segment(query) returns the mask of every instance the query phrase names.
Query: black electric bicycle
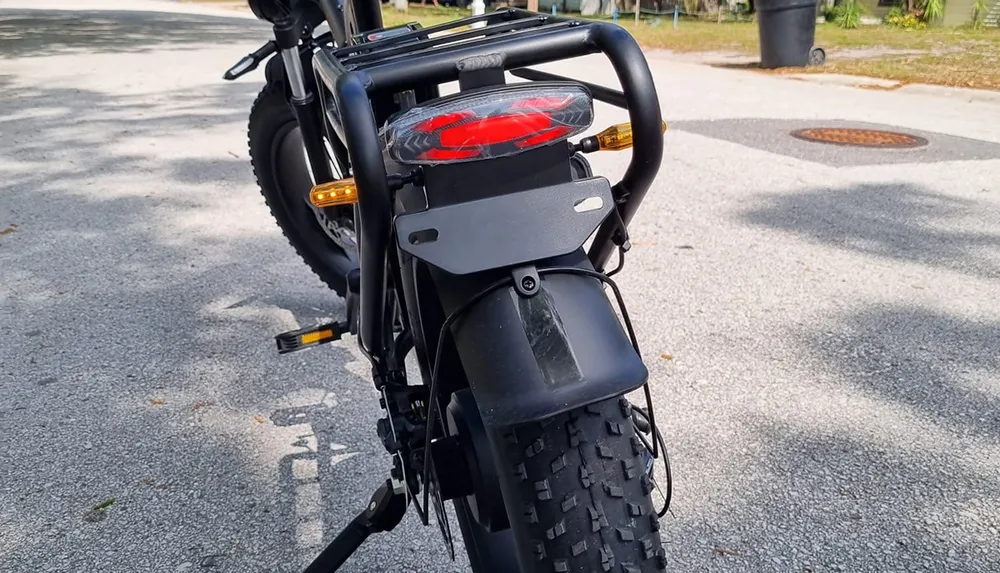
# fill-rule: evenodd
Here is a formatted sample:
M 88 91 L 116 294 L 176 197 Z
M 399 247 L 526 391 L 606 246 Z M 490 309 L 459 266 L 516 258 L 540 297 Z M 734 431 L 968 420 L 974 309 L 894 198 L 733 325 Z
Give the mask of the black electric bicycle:
M 391 530 L 411 505 L 426 525 L 432 512 L 454 557 L 447 501 L 452 505 L 474 572 L 644 572 L 666 569 L 658 522 L 670 500 L 669 468 L 664 506 L 654 508 L 653 462 L 667 455 L 651 408 L 646 371 L 620 292 L 610 277 L 620 270 L 629 247 L 627 225 L 653 181 L 661 161 L 664 129 L 654 84 L 643 54 L 631 36 L 618 26 L 509 9 L 425 28 L 416 24 L 384 29 L 377 0 L 250 0 L 255 15 L 273 24 L 275 38 L 228 70 L 225 79 L 235 79 L 266 61 L 266 83 L 251 111 L 249 136 L 252 164 L 267 203 L 288 239 L 310 267 L 348 302 L 346 320 L 277 335 L 278 352 L 293 352 L 356 333 L 386 415 L 375 426 L 393 461 L 387 477 L 365 508 L 310 566 L 307 572 L 336 571 L 371 533 Z M 622 91 L 542 72 L 528 66 L 602 52 L 614 66 Z M 632 147 L 632 159 L 621 181 L 613 185 L 592 173 L 585 153 Z M 627 109 L 630 122 L 589 137 L 579 136 L 592 125 L 594 99 Z M 420 383 L 407 380 L 404 359 L 412 350 L 421 371 Z M 646 406 L 633 406 L 624 395 L 642 388 Z M 440 85 L 457 81 L 458 93 L 441 96 Z M 620 310 L 621 322 L 607 294 L 610 290 Z M 617 251 L 616 270 L 604 270 Z M 528 81 L 508 83 L 508 74 Z

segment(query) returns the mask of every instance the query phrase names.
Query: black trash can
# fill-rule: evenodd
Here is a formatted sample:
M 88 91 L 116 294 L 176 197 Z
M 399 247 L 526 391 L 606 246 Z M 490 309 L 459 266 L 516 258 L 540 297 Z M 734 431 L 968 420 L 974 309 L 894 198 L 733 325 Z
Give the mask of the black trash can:
M 755 7 L 758 15 L 761 61 L 761 68 L 799 67 L 809 64 L 810 52 L 814 42 L 817 13 L 817 0 L 756 0 Z

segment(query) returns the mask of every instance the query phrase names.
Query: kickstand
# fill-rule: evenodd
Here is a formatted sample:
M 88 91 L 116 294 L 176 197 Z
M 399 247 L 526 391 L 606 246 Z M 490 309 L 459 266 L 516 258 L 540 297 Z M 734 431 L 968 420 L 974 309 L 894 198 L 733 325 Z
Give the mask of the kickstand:
M 400 522 L 407 508 L 407 500 L 405 494 L 395 492 L 392 482 L 387 480 L 372 496 L 367 508 L 351 521 L 320 555 L 305 569 L 304 573 L 334 573 L 351 556 L 372 533 L 390 531 Z

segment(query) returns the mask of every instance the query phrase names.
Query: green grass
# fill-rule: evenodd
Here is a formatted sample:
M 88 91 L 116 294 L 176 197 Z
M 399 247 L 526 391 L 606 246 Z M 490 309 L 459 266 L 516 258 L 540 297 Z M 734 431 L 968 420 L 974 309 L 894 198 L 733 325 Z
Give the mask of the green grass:
M 877 58 L 830 61 L 821 68 L 807 68 L 799 71 L 814 73 L 838 73 L 876 77 L 894 80 L 904 83 L 920 83 L 993 90 L 1000 90 L 1000 49 L 993 48 L 992 52 L 987 50 L 965 51 L 940 55 L 931 54 L 908 56 L 885 56 Z
M 1000 47 L 1000 31 L 994 29 L 978 31 L 968 28 L 952 28 L 934 27 L 919 31 L 897 29 L 884 26 L 867 26 L 853 30 L 843 29 L 831 24 L 817 24 L 815 44 L 828 50 L 843 49 L 872 49 L 876 48 L 918 50 L 938 50 L 970 48 L 997 51 Z M 622 24 L 645 46 L 684 52 L 731 51 L 754 54 L 760 49 L 756 23 L 747 22 L 718 24 L 714 22 L 689 20 L 681 22 L 678 30 L 674 30 L 671 23 L 666 21 L 655 27 L 643 22 L 638 27 L 630 20 Z
M 858 29 L 842 29 L 832 24 L 817 24 L 815 45 L 825 48 L 830 56 L 825 67 L 783 70 L 778 72 L 839 73 L 877 77 L 908 83 L 927 83 L 953 86 L 1000 90 L 1000 30 L 986 29 L 932 27 L 924 30 L 905 30 L 881 26 L 864 26 Z M 719 24 L 714 21 L 682 20 L 678 29 L 674 29 L 669 18 L 663 18 L 656 27 L 645 21 L 636 26 L 632 20 L 624 18 L 619 21 L 645 47 L 684 52 L 729 52 L 751 55 L 758 54 L 759 45 L 757 25 L 751 22 L 727 23 Z M 468 15 L 468 11 L 411 4 L 408 13 L 401 13 L 390 7 L 383 8 L 383 16 L 388 26 L 416 20 L 427 26 Z M 889 54 L 873 55 L 862 58 L 841 58 L 836 55 L 837 50 L 910 50 L 924 52 L 910 55 Z
M 394 26 L 416 21 L 427 27 L 472 15 L 471 11 L 450 7 L 435 7 L 431 5 L 427 6 L 411 3 L 408 12 L 398 12 L 391 4 L 382 8 L 383 22 L 386 27 Z

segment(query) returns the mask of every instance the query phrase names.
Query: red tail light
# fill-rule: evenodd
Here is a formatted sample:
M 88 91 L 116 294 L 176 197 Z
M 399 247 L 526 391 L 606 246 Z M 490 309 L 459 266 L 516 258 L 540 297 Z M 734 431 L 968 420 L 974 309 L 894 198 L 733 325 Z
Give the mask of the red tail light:
M 504 157 L 563 140 L 588 128 L 593 120 L 592 97 L 584 87 L 569 82 L 510 86 L 440 99 L 423 106 L 414 107 L 399 115 L 386 126 L 384 133 L 390 157 L 399 163 L 422 164 L 438 164 Z

